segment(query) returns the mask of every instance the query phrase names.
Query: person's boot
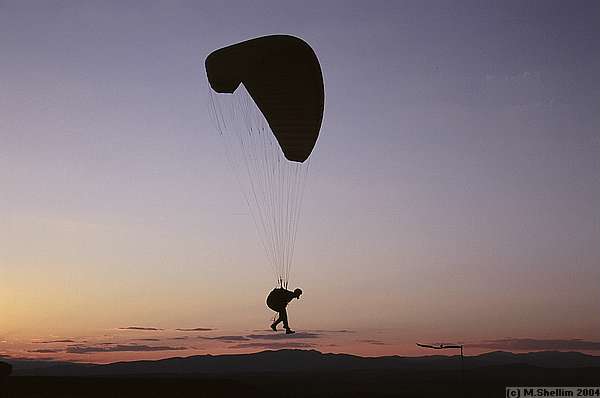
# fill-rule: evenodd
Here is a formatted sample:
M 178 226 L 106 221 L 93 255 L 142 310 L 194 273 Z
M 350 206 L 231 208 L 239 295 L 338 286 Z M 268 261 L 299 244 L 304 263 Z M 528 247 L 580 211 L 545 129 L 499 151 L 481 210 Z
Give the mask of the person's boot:
M 272 323 L 274 324 L 270 324 L 272 325 L 270 326 L 273 331 L 277 331 L 277 328 L 275 323 Z
M 293 334 L 296 332 L 290 329 L 286 329 L 286 334 Z

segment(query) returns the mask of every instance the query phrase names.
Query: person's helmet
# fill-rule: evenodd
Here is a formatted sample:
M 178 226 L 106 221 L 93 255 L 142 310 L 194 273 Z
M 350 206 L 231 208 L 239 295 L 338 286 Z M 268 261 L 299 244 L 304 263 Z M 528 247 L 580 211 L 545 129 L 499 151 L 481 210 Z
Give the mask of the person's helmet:
M 302 295 L 303 292 L 302 291 L 300 288 L 296 288 L 294 291 L 295 297 L 298 298 L 299 298 L 301 294 Z

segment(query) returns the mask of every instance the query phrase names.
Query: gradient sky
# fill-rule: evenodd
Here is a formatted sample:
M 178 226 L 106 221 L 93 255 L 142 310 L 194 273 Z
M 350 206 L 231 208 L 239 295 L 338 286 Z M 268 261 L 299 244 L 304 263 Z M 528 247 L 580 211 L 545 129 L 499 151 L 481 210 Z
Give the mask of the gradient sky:
M 462 342 L 473 345 L 472 351 L 495 349 L 573 349 L 598 353 L 600 337 L 600 51 L 600 3 L 596 1 L 413 1 L 257 1 L 81 2 L 0 0 L 0 355 L 104 361 L 201 353 L 240 352 L 284 346 L 363 354 L 426 354 L 414 348 L 414 342 Z M 291 325 L 304 333 L 292 341 L 256 337 L 272 318 L 263 301 L 274 280 L 240 191 L 227 163 L 222 143 L 208 116 L 204 57 L 214 49 L 253 37 L 276 33 L 294 34 L 311 43 L 321 62 L 326 86 L 326 109 L 321 135 L 314 152 L 297 243 L 292 284 L 301 286 L 306 294 L 290 306 Z M 214 330 L 187 332 L 174 329 L 199 327 Z M 164 330 L 122 330 L 131 326 Z

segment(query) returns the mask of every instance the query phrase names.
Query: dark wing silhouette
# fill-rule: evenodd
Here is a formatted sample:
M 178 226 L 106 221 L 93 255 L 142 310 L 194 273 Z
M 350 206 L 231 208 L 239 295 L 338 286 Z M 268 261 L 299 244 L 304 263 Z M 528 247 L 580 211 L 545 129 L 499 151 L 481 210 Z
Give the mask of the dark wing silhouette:
M 287 159 L 292 161 L 303 162 L 309 157 L 317 140 L 322 121 L 324 105 L 324 92 L 323 79 L 320 64 L 312 48 L 305 42 L 299 38 L 287 35 L 273 35 L 253 39 L 222 48 L 211 53 L 206 59 L 205 64 L 207 75 L 211 88 L 218 93 L 233 93 L 242 82 L 267 121 Z
M 448 344 L 431 345 L 416 343 L 417 346 L 425 348 L 439 349 L 454 348 L 460 348 L 464 347 L 462 345 Z
M 443 348 L 461 348 L 464 346 L 460 345 L 456 345 L 444 344 L 440 347 Z
M 444 347 L 431 345 L 416 343 L 416 345 L 422 347 L 426 348 L 439 349 L 443 348 Z

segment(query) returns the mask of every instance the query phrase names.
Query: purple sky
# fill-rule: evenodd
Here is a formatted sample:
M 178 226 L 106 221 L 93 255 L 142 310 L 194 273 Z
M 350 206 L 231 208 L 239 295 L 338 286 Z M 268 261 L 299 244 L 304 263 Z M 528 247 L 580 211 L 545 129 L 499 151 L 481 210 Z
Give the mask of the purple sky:
M 270 269 L 208 113 L 204 57 L 214 49 L 252 37 L 276 33 L 294 34 L 310 42 L 322 63 L 326 92 L 325 119 L 315 151 L 300 225 L 292 283 L 302 286 L 305 296 L 290 309 L 292 326 L 302 329 L 350 329 L 364 332 L 363 340 L 377 339 L 367 331 L 385 327 L 388 338 L 411 345 L 420 335 L 432 341 L 480 341 L 507 338 L 600 340 L 600 290 L 600 4 L 596 1 L 543 1 L 251 2 L 54 2 L 0 1 L 0 212 L 2 223 L 0 230 L 0 354 L 4 344 L 59 335 L 95 335 L 129 324 L 174 328 L 204 325 L 232 331 L 266 327 L 270 316 L 263 299 L 272 284 Z

